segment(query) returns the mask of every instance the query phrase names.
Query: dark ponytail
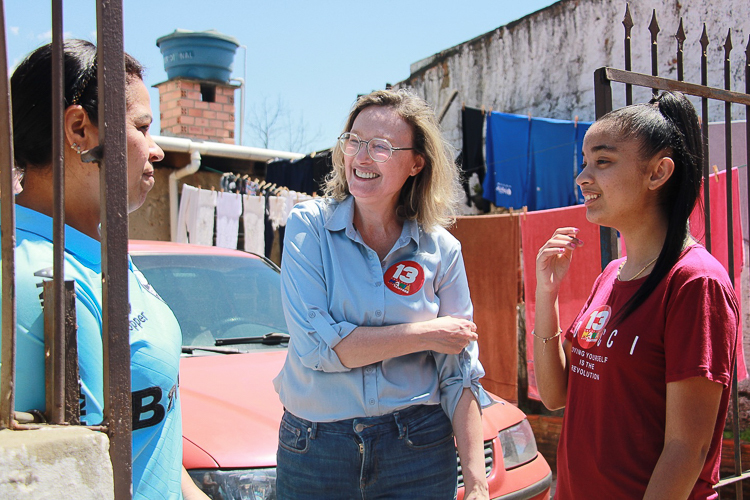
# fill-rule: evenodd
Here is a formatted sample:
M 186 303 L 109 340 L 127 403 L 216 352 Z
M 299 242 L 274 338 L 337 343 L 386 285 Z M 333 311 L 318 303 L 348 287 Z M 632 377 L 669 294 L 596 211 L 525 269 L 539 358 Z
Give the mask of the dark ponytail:
M 650 159 L 662 152 L 674 161 L 675 167 L 671 177 L 660 190 L 660 203 L 668 222 L 665 241 L 653 270 L 636 292 L 617 315 L 618 319 L 625 319 L 646 300 L 679 259 L 689 235 L 688 220 L 699 198 L 702 176 L 703 155 L 701 130 L 696 110 L 687 98 L 681 93 L 667 91 L 653 98 L 649 103 L 625 107 L 605 115 L 599 121 L 610 121 L 623 137 L 641 142 L 641 158 Z
M 12 108 L 15 162 L 17 167 L 24 168 L 31 166 L 43 167 L 51 164 L 52 148 L 52 86 L 51 82 L 52 52 L 51 43 L 37 49 L 27 56 L 16 69 L 11 78 Z M 97 125 L 98 111 L 97 50 L 95 45 L 87 41 L 75 39 L 70 39 L 63 42 L 64 64 L 64 108 L 76 104 L 82 106 L 93 123 Z M 125 53 L 125 70 L 128 77 L 135 77 L 142 80 L 144 67 L 131 56 Z

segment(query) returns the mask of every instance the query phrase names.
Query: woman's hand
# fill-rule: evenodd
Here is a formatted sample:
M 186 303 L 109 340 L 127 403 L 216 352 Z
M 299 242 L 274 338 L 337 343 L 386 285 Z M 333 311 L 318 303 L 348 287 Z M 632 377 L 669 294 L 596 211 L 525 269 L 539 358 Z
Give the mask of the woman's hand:
M 536 265 L 537 292 L 558 294 L 561 281 L 568 272 L 574 249 L 584 244 L 577 236 L 579 229 L 571 227 L 557 228 L 553 235 L 540 249 L 537 256 Z
M 446 316 L 423 322 L 422 325 L 426 330 L 422 337 L 427 341 L 427 349 L 446 354 L 458 354 L 472 341 L 478 340 L 477 327 L 475 323 L 466 319 L 456 318 L 450 316 Z

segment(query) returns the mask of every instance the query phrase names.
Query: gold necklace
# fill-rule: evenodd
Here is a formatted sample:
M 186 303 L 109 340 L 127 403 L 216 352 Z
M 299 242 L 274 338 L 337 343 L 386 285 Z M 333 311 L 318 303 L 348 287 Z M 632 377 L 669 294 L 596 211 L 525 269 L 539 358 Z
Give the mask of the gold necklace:
M 655 258 L 647 264 L 637 273 L 633 276 L 627 280 L 622 280 L 620 277 L 620 272 L 627 260 L 622 263 L 619 267 L 618 270 L 617 279 L 621 281 L 629 281 L 633 280 L 637 278 L 649 267 L 653 264 L 655 263 L 658 258 L 658 256 Z

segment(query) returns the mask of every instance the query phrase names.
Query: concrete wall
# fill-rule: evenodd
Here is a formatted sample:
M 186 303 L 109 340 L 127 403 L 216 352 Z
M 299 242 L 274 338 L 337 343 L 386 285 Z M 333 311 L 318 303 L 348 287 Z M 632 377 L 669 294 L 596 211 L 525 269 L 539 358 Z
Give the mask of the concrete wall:
M 454 89 L 459 93 L 442 122 L 445 137 L 457 148 L 461 146 L 460 113 L 462 105 L 541 117 L 592 121 L 594 117 L 593 71 L 602 66 L 624 68 L 624 29 L 622 23 L 626 3 L 606 0 L 563 0 L 507 25 L 412 64 L 410 77 L 395 87 L 411 86 L 438 110 L 446 103 Z M 659 37 L 659 72 L 661 76 L 676 78 L 676 44 L 674 36 L 682 15 L 687 39 L 684 46 L 685 80 L 700 83 L 700 38 L 704 21 L 708 24 L 709 85 L 723 88 L 723 46 L 728 30 L 732 28 L 733 49 L 731 56 L 732 89 L 744 91 L 745 51 L 750 33 L 750 3 L 746 0 L 693 0 L 681 3 L 675 0 L 632 0 L 629 5 L 635 25 L 632 30 L 633 71 L 651 74 L 649 25 L 652 9 L 656 9 L 661 31 Z M 615 108 L 624 105 L 624 86 L 615 83 L 613 90 Z M 709 109 L 710 121 L 723 120 L 723 104 L 716 102 Z M 647 100 L 650 92 L 646 89 L 634 92 L 635 103 Z M 744 107 L 734 106 L 735 119 L 744 119 Z
M 47 427 L 37 430 L 14 431 L 0 430 L 0 498 L 18 500 L 53 500 L 66 499 L 89 500 L 110 500 L 114 498 L 113 474 L 108 452 L 109 442 L 106 434 L 75 427 Z

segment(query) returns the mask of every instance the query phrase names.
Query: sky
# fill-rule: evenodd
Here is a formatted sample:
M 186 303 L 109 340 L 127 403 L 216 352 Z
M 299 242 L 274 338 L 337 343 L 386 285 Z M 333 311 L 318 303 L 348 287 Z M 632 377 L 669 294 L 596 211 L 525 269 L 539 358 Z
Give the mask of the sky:
M 247 50 L 240 48 L 235 57 L 232 76 L 241 78 L 247 74 L 243 145 L 307 153 L 332 146 L 356 97 L 409 78 L 411 64 L 453 46 L 464 42 L 554 3 L 550 0 L 421 0 L 365 2 L 297 0 L 124 0 L 124 49 L 146 66 L 145 83 L 149 88 L 154 115 L 153 134 L 159 134 L 158 91 L 150 86 L 167 80 L 156 39 L 179 29 L 200 31 L 213 29 L 237 39 Z M 49 0 L 5 0 L 5 10 L 8 59 L 11 70 L 32 50 L 51 41 L 51 13 Z M 96 43 L 96 12 L 94 0 L 68 0 L 63 2 L 63 29 L 65 37 L 82 38 Z M 266 145 L 254 131 L 264 111 L 273 114 L 279 110 L 279 119 Z M 239 91 L 236 97 L 239 115 Z

